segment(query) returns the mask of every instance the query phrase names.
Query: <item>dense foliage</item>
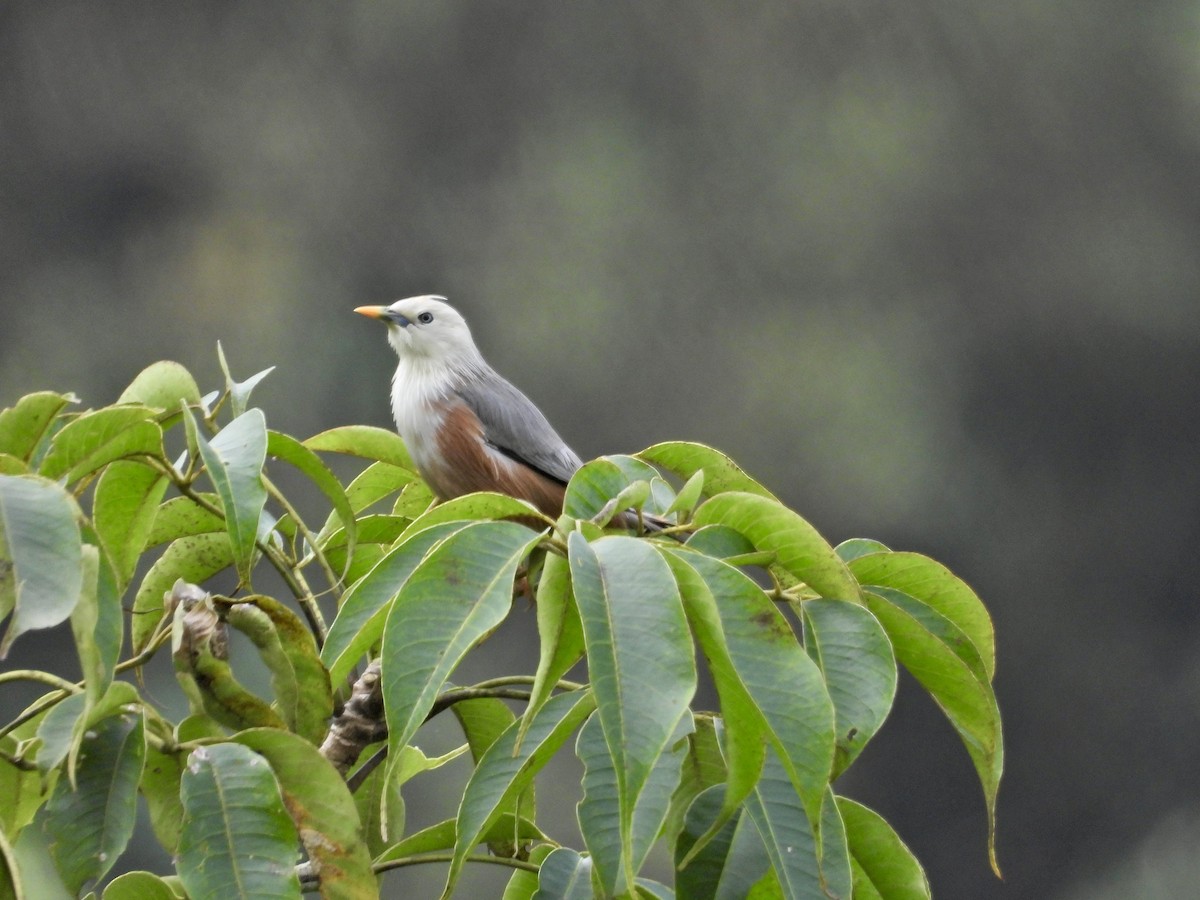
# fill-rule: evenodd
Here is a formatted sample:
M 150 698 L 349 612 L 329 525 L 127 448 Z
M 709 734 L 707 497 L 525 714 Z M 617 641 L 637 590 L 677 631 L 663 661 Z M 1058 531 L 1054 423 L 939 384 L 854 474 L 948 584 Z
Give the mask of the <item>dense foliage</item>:
M 203 397 L 189 372 L 165 361 L 143 371 L 111 407 L 78 412 L 73 397 L 47 392 L 28 395 L 0 415 L 0 616 L 10 619 L 0 649 L 27 632 L 69 622 L 83 677 L 77 684 L 49 671 L 5 670 L 0 685 L 40 682 L 48 691 L 0 730 L 0 828 L 0 897 L 33 896 L 22 835 L 38 829 L 67 890 L 76 895 L 101 883 L 129 844 L 141 793 L 156 836 L 177 862 L 175 874 L 126 873 L 104 887 L 103 898 L 294 896 L 307 889 L 332 898 L 377 897 L 380 872 L 421 862 L 444 865 L 449 896 L 465 865 L 482 860 L 512 867 L 506 899 L 589 897 L 929 897 L 921 865 L 882 817 L 833 788 L 883 724 L 895 696 L 898 664 L 913 674 L 960 734 L 983 787 L 990 834 L 1003 759 L 991 621 L 972 589 L 936 561 L 861 539 L 833 546 L 717 450 L 681 441 L 587 463 L 573 479 L 558 523 L 512 497 L 478 494 L 435 505 L 396 435 L 363 425 L 335 428 L 303 441 L 271 430 L 248 398 L 261 374 Z M 535 597 L 540 651 L 536 669 L 461 687 L 449 681 L 458 665 L 500 625 L 523 593 Z M 534 778 L 551 758 L 573 750 L 585 768 L 576 808 L 584 846 L 566 846 L 539 828 Z M 415 832 L 405 827 L 404 785 L 462 754 L 475 763 L 455 818 Z M 190 715 L 171 722 L 134 676 L 159 652 L 170 654 Z M 455 752 L 431 759 L 416 744 L 424 722 L 449 710 L 461 724 L 465 744 Z M 302 473 L 329 510 L 321 525 L 303 520 L 293 493 L 276 486 L 287 467 Z M 236 673 L 239 652 L 256 652 L 270 675 L 269 698 L 244 687 Z M 673 886 L 639 874 L 656 844 L 676 863 Z M 671 523 L 633 534 L 606 526 L 626 509 Z M 699 667 L 707 667 L 718 703 L 714 712 L 696 708 Z M 333 454 L 367 461 L 347 485 L 336 475 Z M 261 592 L 269 582 L 290 595 L 287 603 Z M 209 580 L 222 577 L 237 588 L 220 594 Z

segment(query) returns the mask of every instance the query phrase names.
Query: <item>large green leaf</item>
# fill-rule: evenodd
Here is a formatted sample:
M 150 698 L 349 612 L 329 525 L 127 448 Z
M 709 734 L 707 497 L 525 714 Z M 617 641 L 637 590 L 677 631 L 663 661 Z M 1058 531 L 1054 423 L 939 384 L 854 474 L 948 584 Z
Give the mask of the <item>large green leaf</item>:
M 294 611 L 273 598 L 261 595 L 252 595 L 230 609 L 229 622 L 236 626 L 235 612 L 253 610 L 267 621 L 252 628 L 256 633 L 270 635 L 261 645 L 249 631 L 244 632 L 254 640 L 273 675 L 272 683 L 277 705 L 291 729 L 297 734 L 314 744 L 319 744 L 326 733 L 333 710 L 333 699 L 328 672 L 322 664 L 313 634 Z M 286 685 L 285 692 L 279 689 L 279 685 Z M 272 656 L 277 647 L 278 657 Z
M 200 391 L 193 377 L 185 367 L 174 361 L 160 361 L 152 364 L 141 371 L 119 397 L 117 403 L 135 403 L 164 410 L 176 409 L 182 404 L 198 404 L 201 398 Z
M 827 802 L 823 805 L 820 823 L 821 840 L 818 844 L 805 809 L 790 786 L 789 778 L 778 756 L 771 749 L 768 753 L 760 783 L 746 802 L 746 811 L 759 832 L 784 896 L 790 900 L 826 900 L 830 897 L 850 897 L 851 875 L 845 834 L 831 790 L 827 791 Z
M 318 487 L 330 502 L 341 524 L 344 544 L 347 548 L 347 555 L 352 558 L 357 536 L 357 524 L 351 504 L 340 482 L 315 452 L 290 436 L 276 431 L 268 431 L 267 452 L 269 456 L 283 460 L 300 470 Z
M 382 499 L 400 490 L 414 485 L 418 477 L 414 471 L 396 466 L 386 462 L 374 462 L 356 476 L 346 489 L 346 496 L 355 514 L 361 513 Z M 336 531 L 341 527 L 336 512 L 330 512 L 317 537 L 317 544 L 322 545 Z M 428 501 L 420 505 L 420 512 L 424 510 L 428 505 Z
M 634 881 L 633 818 L 638 799 L 657 762 L 670 741 L 696 690 L 696 670 L 690 633 L 677 586 L 670 569 L 653 545 L 642 539 L 620 536 L 603 537 L 590 545 L 580 532 L 571 532 L 568 543 L 571 573 L 586 643 L 590 678 L 596 698 L 599 718 L 616 773 L 621 844 L 627 884 Z
M 833 772 L 835 778 L 849 766 L 882 725 L 892 707 L 898 678 L 893 649 L 883 629 L 869 610 L 860 605 L 841 601 L 817 599 L 803 603 L 807 650 L 821 669 L 835 712 L 837 748 Z
M 413 833 L 389 847 L 376 858 L 377 863 L 389 862 L 411 856 L 453 849 L 456 843 L 457 819 L 447 819 Z M 545 836 L 530 819 L 516 820 L 511 813 L 501 813 L 478 838 L 480 842 L 507 841 L 512 842 L 514 837 L 522 842 L 544 840 Z
M 104 694 L 112 680 L 120 649 L 122 614 L 120 603 L 109 573 L 102 575 L 100 549 L 94 545 L 86 543 L 83 547 L 83 584 L 79 601 L 71 615 L 71 627 L 90 704 L 94 703 Z M 101 596 L 103 592 L 105 623 L 98 631 L 101 621 Z
M 151 528 L 145 540 L 145 548 L 149 548 L 181 538 L 199 534 L 225 532 L 225 522 L 219 513 L 211 512 L 190 497 L 181 496 L 172 498 L 159 506 Z M 219 510 L 220 499 L 216 494 L 200 492 L 196 495 Z
M 513 872 L 502 896 L 501 900 L 532 900 L 538 888 L 538 873 L 522 869 L 518 869 Z M 539 866 L 556 848 L 549 844 L 538 844 L 530 852 L 528 861 Z
M 204 533 L 178 539 L 172 543 L 146 574 L 135 596 L 130 628 L 134 652 L 143 650 L 157 629 L 165 612 L 165 597 L 179 578 L 188 583 L 199 584 L 232 564 L 232 548 L 225 533 Z
M 49 450 L 40 467 L 41 474 L 48 478 L 57 479 L 65 475 L 68 482 L 72 482 L 114 460 L 140 455 L 161 455 L 162 437 L 161 428 L 153 419 L 155 411 L 147 407 L 135 405 L 109 407 L 84 414 L 65 425 L 54 437 Z
M 388 553 L 359 581 L 344 595 L 337 615 L 332 623 L 321 651 L 321 657 L 330 673 L 331 684 L 340 684 L 366 652 L 379 641 L 393 600 L 429 551 L 447 537 L 463 529 L 467 523 L 447 523 L 406 538 Z
M 209 442 L 196 428 L 190 414 L 186 419 L 191 437 L 195 440 L 206 469 L 220 499 L 235 564 L 242 584 L 249 585 L 260 519 L 268 496 L 262 478 L 262 469 L 266 458 L 267 438 L 265 419 L 260 409 L 250 409 L 230 422 Z
M 60 779 L 46 808 L 43 829 L 51 842 L 50 849 L 55 865 L 68 888 L 77 894 L 85 884 L 102 878 L 124 850 L 133 832 L 136 813 L 137 788 L 143 765 L 145 751 L 143 717 L 140 713 L 122 712 L 93 723 L 84 738 L 76 771 L 76 785 L 74 791 L 68 779 Z
M 476 492 L 447 500 L 434 506 L 413 521 L 409 531 L 414 532 L 445 522 L 492 519 L 515 519 L 533 527 L 550 527 L 554 523 L 529 502 L 502 494 L 490 492 Z
M 632 457 L 624 456 L 606 456 L 589 462 L 574 473 L 567 487 L 563 509 L 565 514 L 577 519 L 590 519 L 598 515 L 623 491 L 639 481 L 648 483 L 659 475 L 651 466 Z M 625 504 L 608 510 L 609 514 L 621 511 Z M 647 505 L 654 512 L 654 504 Z
M 885 552 L 865 555 L 852 560 L 849 565 L 854 575 L 863 586 L 876 585 L 895 589 L 916 598 L 950 620 L 971 639 L 983 663 L 988 679 L 993 678 L 995 667 L 995 651 L 993 626 L 987 611 L 973 590 L 944 566 L 928 557 L 913 552 Z
M 467 855 L 494 822 L 506 811 L 510 811 L 517 796 L 530 784 L 537 773 L 595 708 L 595 698 L 589 690 L 557 695 L 546 703 L 530 725 L 518 751 L 516 743 L 519 725 L 514 722 L 492 745 L 480 760 L 464 791 L 458 815 L 455 850 L 444 894 L 449 896 Z
M 854 897 L 878 897 L 884 900 L 928 900 L 931 896 L 930 887 L 924 872 L 918 861 L 885 820 L 872 810 L 846 797 L 837 797 L 837 805 L 845 826 L 854 879 L 853 890 Z
M 689 479 L 698 472 L 703 472 L 703 495 L 710 497 L 724 492 L 735 491 L 746 492 L 773 499 L 773 494 L 748 475 L 726 455 L 710 447 L 696 443 L 677 441 L 657 444 L 637 454 L 637 457 L 669 471 L 683 479 Z
M 919 619 L 906 610 L 915 599 L 886 588 L 877 587 L 867 592 L 867 605 L 885 629 L 893 645 L 897 658 L 930 694 L 946 715 L 962 740 L 979 776 L 984 793 L 988 823 L 988 852 L 992 868 L 999 874 L 994 845 L 995 803 L 1003 768 L 1003 743 L 999 710 L 990 682 L 979 679 L 958 653 L 938 635 L 945 629 L 931 631 L 921 621 L 938 614 L 930 608 Z
M 693 731 L 688 735 L 687 750 L 681 770 L 680 781 L 671 799 L 671 805 L 662 830 L 668 846 L 674 846 L 677 838 L 683 829 L 685 816 L 692 803 L 699 794 L 711 787 L 725 784 L 729 779 L 729 772 L 720 744 L 720 734 L 723 724 L 720 718 L 711 713 L 693 714 Z M 761 765 L 753 772 L 753 780 L 757 780 Z
M 200 898 L 297 898 L 300 889 L 295 870 L 299 840 L 296 829 L 283 804 L 280 789 L 270 766 L 257 752 L 236 742 L 199 747 L 190 754 L 181 782 L 181 798 L 185 812 L 177 859 L 177 870 L 190 897 Z
M 489 748 L 514 721 L 516 716 L 503 700 L 493 697 L 482 697 L 457 702 L 450 708 L 462 727 L 470 749 L 472 758 L 477 764 Z M 515 821 L 519 822 L 523 818 L 532 819 L 536 817 L 536 805 L 533 783 L 515 801 L 513 808 Z M 499 842 L 489 848 L 494 855 L 512 857 L 518 849 L 512 834 L 501 838 Z
M 727 745 L 733 750 L 740 730 L 749 729 L 752 736 L 764 728 L 790 776 L 793 792 L 799 794 L 810 818 L 815 824 L 831 774 L 835 746 L 833 706 L 818 667 L 800 645 L 784 617 L 765 594 L 747 575 L 727 563 L 696 553 L 672 550 L 672 554 L 696 571 L 710 591 L 689 590 L 685 592 L 693 628 L 720 686 L 728 686 L 722 697 L 723 710 L 726 696 L 738 700 L 743 690 L 753 701 L 749 710 L 741 700 L 731 707 L 725 718 Z M 731 779 L 736 771 L 731 760 Z
M 572 593 L 569 564 L 566 558 L 549 552 L 545 557 L 536 595 L 536 608 L 539 638 L 539 660 L 534 682 L 521 725 L 521 734 L 551 695 L 556 685 L 583 656 L 584 646 L 582 626 L 576 604 Z
M 399 751 L 422 725 L 445 681 L 467 652 L 504 620 L 511 606 L 513 583 L 517 567 L 539 537 L 523 525 L 507 522 L 474 522 L 442 540 L 420 563 L 404 583 L 387 616 L 381 653 L 381 683 L 389 734 L 389 772 Z
M 861 601 L 861 591 L 857 582 L 830 546 L 810 524 L 794 512 L 769 498 L 744 492 L 730 492 L 717 495 L 697 509 L 694 521 L 696 525 L 719 524 L 727 525 L 746 535 L 757 549 L 775 552 L 777 564 L 825 598 Z
M 383 462 L 415 472 L 415 466 L 402 440 L 395 432 L 371 426 L 353 425 L 331 429 L 309 438 L 304 443 L 310 450 L 346 454 Z
M 57 484 L 37 477 L 0 475 L 0 622 L 12 612 L 12 618 L 0 646 L 1 659 L 15 638 L 26 631 L 49 628 L 62 622 L 69 616 L 78 600 L 82 584 L 82 546 L 78 508 L 71 496 Z
M 585 768 L 582 784 L 584 795 L 577 807 L 578 820 L 586 844 L 595 865 L 597 877 L 606 894 L 615 896 L 627 891 L 626 871 L 630 869 L 635 873 L 642 867 L 666 817 L 673 792 L 679 783 L 681 766 L 687 754 L 687 734 L 691 728 L 690 716 L 681 719 L 669 747 L 657 760 L 636 803 L 632 827 L 632 856 L 627 867 L 623 855 L 617 776 L 598 715 L 593 714 L 580 731 L 576 744 L 576 752 Z
M 121 589 L 127 586 L 135 570 L 155 521 L 160 503 L 169 483 L 165 475 L 142 463 L 118 459 L 105 468 L 97 483 L 93 505 L 93 522 L 99 538 L 111 561 Z
M 254 729 L 237 734 L 233 740 L 257 752 L 269 762 L 281 789 L 284 803 L 294 822 L 318 878 L 322 897 L 331 900 L 370 900 L 378 895 L 377 883 L 366 848 L 354 800 L 345 782 L 333 766 L 315 747 L 298 736 L 271 729 Z
M 549 854 L 540 866 L 537 891 L 533 896 L 533 900 L 593 900 L 592 879 L 592 860 L 569 848 L 560 847 Z
M 147 871 L 135 871 L 124 874 L 114 879 L 104 890 L 103 900 L 177 900 L 177 896 L 168 883 L 158 876 Z
M 153 744 L 148 744 L 146 757 L 139 790 L 147 803 L 152 828 L 159 842 L 172 855 L 177 849 L 183 817 L 183 807 L 180 798 L 180 785 L 184 762 L 183 751 L 179 750 L 169 753 L 156 748 Z
M 22 397 L 15 405 L 0 412 L 0 454 L 5 454 L 29 462 L 36 456 L 36 452 L 50 434 L 55 418 L 68 403 L 76 402 L 74 396 L 48 392 L 39 392 Z
M 717 600 L 707 581 L 688 562 L 698 555 L 671 552 L 666 556 L 679 585 L 689 623 L 705 657 L 720 700 L 722 720 L 713 723 L 713 739 L 723 738 L 723 747 L 716 750 L 726 768 L 724 804 L 720 814 L 712 822 L 708 833 L 696 837 L 692 842 L 692 852 L 699 852 L 736 812 L 757 783 L 764 759 L 766 737 L 771 729 L 762 711 L 739 672 L 726 639 Z M 738 585 L 750 603 L 753 592 L 748 585 Z M 678 818 L 685 809 L 675 811 Z
M 723 790 L 718 786 L 708 788 L 696 796 L 689 808 L 675 850 L 675 862 L 677 869 L 676 889 L 679 896 L 695 900 L 743 900 L 771 865 L 765 847 L 754 824 L 741 808 L 724 822 L 703 848 L 680 869 L 699 839 L 712 831 L 713 827 L 723 816 Z

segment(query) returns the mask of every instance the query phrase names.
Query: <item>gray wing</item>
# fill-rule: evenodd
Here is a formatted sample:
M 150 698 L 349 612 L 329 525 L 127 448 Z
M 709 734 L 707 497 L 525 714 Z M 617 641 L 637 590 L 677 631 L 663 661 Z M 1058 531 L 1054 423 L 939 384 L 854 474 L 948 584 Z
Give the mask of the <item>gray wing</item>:
M 582 464 L 581 460 L 564 442 L 538 408 L 518 389 L 493 371 L 489 371 L 458 390 L 458 395 L 483 423 L 485 439 L 499 451 L 553 479 L 565 484 Z

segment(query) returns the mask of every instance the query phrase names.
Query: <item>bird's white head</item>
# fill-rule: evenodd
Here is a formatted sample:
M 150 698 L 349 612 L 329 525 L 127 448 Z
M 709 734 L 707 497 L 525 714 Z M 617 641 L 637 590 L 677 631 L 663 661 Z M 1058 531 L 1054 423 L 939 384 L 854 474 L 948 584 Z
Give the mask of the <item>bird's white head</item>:
M 484 363 L 465 320 L 442 296 L 422 295 L 399 300 L 388 306 L 366 306 L 356 308 L 356 312 L 384 322 L 388 327 L 389 342 L 401 359 L 419 360 L 430 365 L 457 368 L 473 368 Z

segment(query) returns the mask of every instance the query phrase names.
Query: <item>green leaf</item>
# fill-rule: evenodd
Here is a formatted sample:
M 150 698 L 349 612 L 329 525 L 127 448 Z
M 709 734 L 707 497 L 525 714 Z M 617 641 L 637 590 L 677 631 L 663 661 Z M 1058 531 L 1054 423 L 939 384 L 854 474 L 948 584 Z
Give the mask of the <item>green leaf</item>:
M 412 834 L 390 847 L 380 855 L 376 862 L 386 862 L 420 854 L 430 853 L 452 849 L 456 844 L 457 824 L 455 819 L 447 819 Z M 523 841 L 545 840 L 545 835 L 528 819 L 515 820 L 511 813 L 501 813 L 479 838 L 480 843 L 505 839 L 512 840 L 514 836 Z
M 190 497 L 180 496 L 171 499 L 159 506 L 145 543 L 147 548 L 197 534 L 216 533 L 225 534 L 225 522 L 220 515 L 209 511 Z M 199 497 L 219 508 L 221 498 L 211 493 L 198 493 Z
M 29 770 L 15 764 L 12 760 L 29 758 L 27 736 L 35 733 L 35 729 L 27 727 L 32 723 L 27 722 L 16 734 L 10 733 L 0 738 L 0 797 L 6 798 L 5 802 L 0 804 L 0 835 L 7 835 L 15 841 L 24 828 L 30 823 L 43 804 L 45 797 L 53 783 L 53 779 L 46 779 L 44 784 L 41 772 Z
M 831 791 L 821 817 L 821 853 L 818 859 L 818 846 L 806 811 L 790 786 L 788 776 L 778 757 L 772 750 L 768 754 L 760 784 L 746 802 L 746 811 L 757 829 L 786 899 L 807 898 L 826 900 L 830 897 L 850 897 L 851 884 L 846 839 Z
M 687 754 L 687 735 L 691 728 L 690 716 L 680 720 L 667 750 L 658 758 L 635 805 L 632 828 L 632 856 L 627 865 L 623 857 L 617 776 L 598 715 L 593 713 L 580 731 L 576 744 L 576 754 L 584 764 L 583 797 L 577 807 L 580 828 L 594 864 L 599 882 L 608 896 L 622 894 L 630 888 L 626 874 L 627 870 L 638 871 L 644 863 L 666 817 L 672 794 L 679 783 L 681 766 Z
M 688 809 L 681 834 L 675 848 L 675 862 L 677 870 L 676 890 L 680 896 L 695 900 L 739 900 L 748 896 L 752 887 L 771 866 L 763 842 L 749 816 L 740 808 L 720 826 L 714 835 L 692 859 L 684 865 L 698 839 L 710 832 L 723 815 L 723 790 L 715 785 L 698 794 Z
M 14 456 L 7 454 L 0 454 L 0 475 L 23 475 L 31 473 L 28 465 L 23 461 Z
M 142 714 L 123 712 L 103 719 L 92 725 L 84 738 L 77 770 L 76 789 L 72 790 L 68 779 L 60 779 L 47 806 L 43 827 L 50 842 L 50 851 L 56 867 L 68 889 L 77 894 L 86 883 L 98 881 L 112 867 L 132 836 L 136 812 L 137 787 L 142 771 L 145 749 Z
M 451 708 L 464 732 L 473 760 L 477 763 L 495 741 L 515 720 L 515 714 L 503 701 L 492 696 L 458 701 Z
M 869 610 L 860 605 L 834 600 L 816 599 L 802 604 L 807 639 L 806 648 L 821 670 L 834 707 L 837 745 L 833 774 L 834 779 L 850 765 L 882 725 L 892 706 L 896 691 L 898 676 L 894 654 L 886 633 Z
M 168 884 L 158 876 L 147 871 L 137 871 L 126 873 L 114 879 L 105 889 L 102 896 L 104 900 L 177 900 L 177 896 Z
M 378 896 L 378 886 L 364 842 L 357 810 L 352 796 L 345 782 L 330 762 L 315 747 L 298 736 L 270 729 L 255 729 L 237 734 L 233 740 L 257 752 L 268 761 L 278 781 L 282 796 L 318 877 L 322 897 L 332 900 L 369 900 Z
M 847 563 L 861 556 L 873 553 L 885 553 L 890 552 L 889 548 L 877 541 L 871 539 L 853 538 L 842 542 L 835 547 L 835 551 L 842 560 Z
M 28 463 L 35 458 L 37 450 L 52 431 L 52 425 L 58 415 L 68 403 L 78 402 L 72 395 L 64 395 L 52 392 L 39 392 L 22 397 L 15 405 L 0 412 L 0 454 L 6 454 Z
M 724 559 L 739 558 L 757 552 L 754 546 L 746 536 L 730 527 L 722 525 L 706 525 L 689 534 L 686 544 L 688 548 L 715 558 Z
M 444 539 L 421 561 L 403 585 L 387 615 L 381 654 L 381 686 L 386 709 L 389 735 L 389 772 L 399 748 L 407 744 L 425 719 L 444 683 L 467 652 L 504 620 L 511 606 L 515 570 L 539 537 L 524 526 L 508 522 L 471 523 Z
M 352 586 L 343 597 L 339 611 L 329 630 L 321 652 L 321 658 L 329 671 L 331 683 L 340 684 L 345 680 L 359 660 L 382 636 L 387 615 L 395 598 L 419 564 L 441 541 L 465 528 L 466 523 L 447 523 L 407 537 L 380 560 L 370 572 Z
M 376 427 L 356 425 L 340 427 L 325 431 L 304 441 L 304 445 L 314 451 L 341 453 L 383 462 L 414 472 L 416 468 L 401 438 L 394 432 Z
M 350 484 L 346 490 L 347 498 L 355 514 L 361 513 L 382 499 L 404 488 L 413 486 L 417 475 L 411 470 L 400 468 L 385 462 L 376 462 L 367 467 Z M 317 536 L 317 545 L 323 545 L 326 539 L 340 527 L 337 515 L 331 512 Z M 427 501 L 419 505 L 422 512 L 429 505 Z
M 536 609 L 539 638 L 539 660 L 531 695 L 523 715 L 517 742 L 519 747 L 527 726 L 551 695 L 557 684 L 583 656 L 584 646 L 582 626 L 571 588 L 569 564 L 566 558 L 553 554 L 546 554 L 536 592 Z
M 684 479 L 689 479 L 698 472 L 704 472 L 704 496 L 710 497 L 730 491 L 746 492 L 770 499 L 776 499 L 769 491 L 749 476 L 726 455 L 710 447 L 697 443 L 677 441 L 657 444 L 639 453 L 637 457 L 662 468 Z
M 282 802 L 279 786 L 268 763 L 254 751 L 235 742 L 199 747 L 190 754 L 181 782 L 181 797 L 185 812 L 177 860 L 178 872 L 190 897 L 228 896 L 235 889 L 235 896 L 261 898 L 296 898 L 300 890 L 294 867 L 298 859 L 298 834 Z
M 689 477 L 667 509 L 666 513 L 681 512 L 690 513 L 698 503 L 703 495 L 705 476 L 703 469 L 699 469 Z
M 709 591 L 695 589 L 690 579 L 683 582 L 688 614 L 722 695 L 732 785 L 741 766 L 737 764 L 739 732 L 749 730 L 749 736 L 741 740 L 750 749 L 761 730 L 766 731 L 811 819 L 815 824 L 830 778 L 835 746 L 833 706 L 818 668 L 800 646 L 785 618 L 757 585 L 741 571 L 720 560 L 685 551 L 670 550 L 671 554 L 694 569 Z M 746 771 L 759 763 L 747 748 Z M 746 705 L 743 693 L 753 701 Z
M 518 869 L 513 872 L 502 896 L 501 900 L 531 900 L 538 888 L 538 873 Z M 529 861 L 540 866 L 547 856 L 556 848 L 549 844 L 540 844 L 532 849 L 529 855 Z
M 267 492 L 262 480 L 262 469 L 266 458 L 267 440 L 265 418 L 259 409 L 250 409 L 230 422 L 209 443 L 195 427 L 194 421 L 189 414 L 185 420 L 220 499 L 235 563 L 241 584 L 249 585 L 260 518 L 266 502 Z
M 999 876 L 994 844 L 996 798 L 1003 769 L 1003 743 L 999 710 L 990 683 L 977 678 L 967 663 L 946 643 L 894 600 L 894 592 L 883 589 L 867 591 L 867 605 L 885 629 L 893 645 L 897 659 L 922 684 L 945 714 L 963 741 L 979 776 L 985 797 L 989 837 L 988 842 L 989 862 Z M 932 609 L 921 618 L 937 614 Z
M 232 376 L 220 341 L 217 345 L 219 363 L 226 380 L 226 388 L 229 393 L 232 414 L 235 418 L 246 412 L 250 396 L 255 386 L 274 370 L 274 366 L 269 367 L 241 382 L 236 381 Z
M 242 608 L 251 604 L 268 618 L 283 657 L 280 674 L 293 691 L 294 704 L 292 708 L 285 707 L 281 694 L 275 694 L 291 730 L 314 744 L 320 744 L 328 728 L 328 721 L 333 712 L 333 697 L 328 673 L 321 662 L 318 649 L 312 633 L 296 613 L 275 599 L 261 595 L 253 595 L 234 608 Z
M 587 463 L 574 473 L 566 489 L 563 508 L 565 514 L 577 519 L 592 519 L 599 514 L 626 489 L 638 481 L 648 482 L 657 476 L 657 472 L 647 464 L 630 456 L 605 456 Z M 620 512 L 622 507 L 614 507 L 609 512 Z
M 600 721 L 616 773 L 622 849 L 627 884 L 634 881 L 633 817 L 638 798 L 696 691 L 696 671 L 691 638 L 675 579 L 663 558 L 648 541 L 622 536 L 603 537 L 590 545 L 580 532 L 571 532 L 568 541 L 571 574 L 587 647 L 589 670 Z
M 269 456 L 287 462 L 305 474 L 322 492 L 330 502 L 340 522 L 343 545 L 347 547 L 347 554 L 352 557 L 357 538 L 357 522 L 348 498 L 340 482 L 316 453 L 289 435 L 268 430 L 267 452 Z
M 57 484 L 37 477 L 0 475 L 0 622 L 12 612 L 12 618 L 0 646 L 0 659 L 4 656 L 14 640 L 26 631 L 50 628 L 68 618 L 77 603 L 82 585 L 82 543 L 78 519 L 80 514 L 73 498 Z
M 172 543 L 146 574 L 135 596 L 131 621 L 131 637 L 135 654 L 145 648 L 158 627 L 165 612 L 165 598 L 178 579 L 198 585 L 232 564 L 232 549 L 225 533 L 206 533 L 178 539 Z
M 147 803 L 151 824 L 155 835 L 161 845 L 169 853 L 174 854 L 178 845 L 183 816 L 183 808 L 180 796 L 180 785 L 184 763 L 181 751 L 166 753 L 156 748 L 153 743 L 148 743 L 144 767 L 141 778 L 140 791 Z
M 844 823 L 854 874 L 853 895 L 867 897 L 876 896 L 890 900 L 929 900 L 931 892 L 925 873 L 917 860 L 884 819 L 872 810 L 846 797 L 837 797 L 837 806 Z
M 502 494 L 490 492 L 478 492 L 450 499 L 434 506 L 414 520 L 408 531 L 414 533 L 437 524 L 454 521 L 515 519 L 531 527 L 550 527 L 554 522 L 528 502 Z
M 672 797 L 668 815 L 662 830 L 668 846 L 673 846 L 684 827 L 685 816 L 692 803 L 699 794 L 711 787 L 724 784 L 729 778 L 727 766 L 719 742 L 719 731 L 723 726 L 720 719 L 710 714 L 693 714 L 693 731 L 688 736 L 686 755 L 681 768 L 680 781 Z M 753 780 L 757 780 L 761 765 L 753 772 Z
M 592 860 L 569 848 L 560 847 L 549 854 L 543 862 L 539 870 L 538 890 L 533 896 L 533 900 L 593 900 L 592 880 Z
M 988 679 L 995 676 L 995 648 L 992 622 L 985 608 L 973 590 L 944 566 L 923 555 L 909 552 L 887 552 L 862 556 L 850 562 L 850 569 L 861 584 L 882 586 L 904 592 L 936 610 L 952 622 L 970 638 L 982 660 Z
M 84 691 L 65 698 L 52 707 L 42 718 L 36 733 L 41 742 L 36 759 L 38 767 L 42 772 L 47 772 L 59 766 L 69 754 L 78 731 L 77 722 L 86 715 L 88 707 L 88 698 Z
M 168 486 L 168 479 L 156 470 L 139 462 L 118 459 L 106 467 L 97 482 L 93 505 L 93 523 L 112 565 L 121 591 L 129 584 L 153 527 L 161 500 Z
M 443 896 L 449 896 L 459 874 L 466 856 L 504 812 L 510 811 L 517 796 L 530 784 L 537 773 L 595 708 L 595 699 L 589 690 L 557 695 L 545 704 L 528 729 L 519 751 L 515 748 L 519 724 L 514 722 L 491 746 L 477 765 L 464 791 L 458 815 L 456 845 Z
M 68 482 L 72 482 L 114 460 L 136 455 L 161 456 L 162 434 L 160 426 L 152 420 L 156 411 L 144 406 L 116 406 L 85 413 L 67 424 L 54 436 L 50 448 L 39 469 L 44 478 L 56 479 L 66 476 Z
M 776 553 L 777 564 L 825 598 L 861 601 L 861 591 L 857 582 L 829 545 L 812 526 L 797 514 L 769 498 L 741 492 L 730 492 L 715 496 L 698 509 L 694 520 L 697 525 L 718 524 L 728 525 L 745 535 L 757 549 Z
M 23 880 L 19 871 L 15 849 L 4 831 L 0 829 L 0 900 L 25 900 L 26 896 Z
M 83 547 L 82 566 L 83 585 L 79 601 L 71 615 L 71 624 L 77 653 L 79 657 L 89 704 L 99 700 L 111 683 L 120 649 L 120 630 L 122 611 L 110 575 L 104 588 L 106 622 L 103 631 L 103 642 L 97 640 L 97 628 L 100 622 L 101 564 L 99 547 L 86 543 Z M 111 628 L 114 615 L 117 631 Z M 114 599 L 116 610 L 112 609 Z
M 174 361 L 158 361 L 142 370 L 122 393 L 117 402 L 122 404 L 134 403 L 163 410 L 174 410 L 182 404 L 198 404 L 201 398 L 200 391 L 193 377 L 185 367 Z

